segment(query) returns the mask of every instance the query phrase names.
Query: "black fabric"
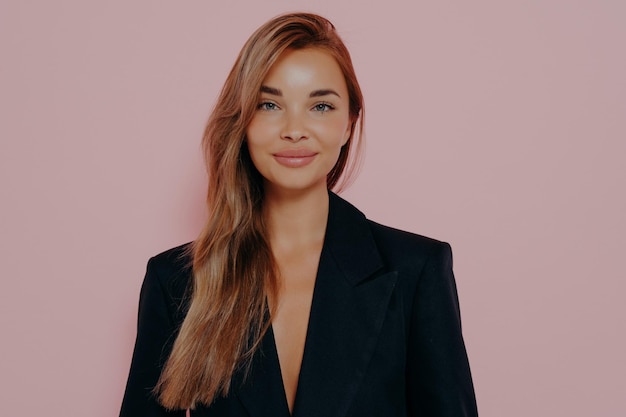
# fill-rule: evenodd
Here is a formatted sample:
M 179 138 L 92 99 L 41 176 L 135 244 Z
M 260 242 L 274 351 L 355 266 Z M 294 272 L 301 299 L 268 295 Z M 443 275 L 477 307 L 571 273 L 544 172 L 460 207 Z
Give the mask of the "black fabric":
M 452 267 L 451 249 L 447 243 L 386 227 L 368 220 L 353 206 L 331 192 L 327 230 L 317 275 L 293 417 L 357 417 L 428 416 L 433 417 L 478 416 L 471 376 L 462 336 L 458 302 Z M 191 278 L 185 252 L 186 246 L 180 246 L 150 259 L 141 292 L 137 339 L 120 417 L 185 416 L 185 411 L 166 413 L 150 394 L 184 317 L 187 287 Z M 244 382 L 240 375 L 235 375 L 230 395 L 191 412 L 192 416 L 289 417 L 273 335 L 270 329 L 254 359 L 252 372 Z

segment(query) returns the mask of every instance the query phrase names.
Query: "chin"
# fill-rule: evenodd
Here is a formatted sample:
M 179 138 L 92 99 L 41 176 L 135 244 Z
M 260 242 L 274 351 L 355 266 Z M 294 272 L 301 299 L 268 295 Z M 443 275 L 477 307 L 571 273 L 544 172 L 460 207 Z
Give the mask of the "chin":
M 296 180 L 292 181 L 288 181 L 274 182 L 266 181 L 265 188 L 266 186 L 266 190 L 271 189 L 278 191 L 293 193 L 310 192 L 315 191 L 319 189 L 326 189 L 326 178 L 324 178 L 323 181 L 304 181 L 306 180 L 298 181 Z

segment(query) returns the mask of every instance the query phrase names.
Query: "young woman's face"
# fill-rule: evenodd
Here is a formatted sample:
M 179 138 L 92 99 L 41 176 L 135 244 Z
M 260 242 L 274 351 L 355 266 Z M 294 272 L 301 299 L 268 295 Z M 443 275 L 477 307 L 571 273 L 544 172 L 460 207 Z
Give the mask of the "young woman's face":
M 318 187 L 326 187 L 326 177 L 337 161 L 341 148 L 349 139 L 351 131 L 348 90 L 340 67 L 331 55 L 320 49 L 286 50 L 272 67 L 262 84 L 258 106 L 256 112 L 247 128 L 247 144 L 252 161 L 265 180 L 266 192 L 275 189 L 301 191 Z

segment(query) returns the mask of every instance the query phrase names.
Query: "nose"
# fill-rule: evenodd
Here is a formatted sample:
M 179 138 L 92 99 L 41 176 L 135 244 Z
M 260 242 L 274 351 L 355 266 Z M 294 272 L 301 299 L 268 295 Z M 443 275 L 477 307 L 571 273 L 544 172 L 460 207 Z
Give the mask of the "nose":
M 296 142 L 308 138 L 308 133 L 303 119 L 301 115 L 295 114 L 287 114 L 285 117 L 285 122 L 281 132 L 281 138 L 285 140 Z

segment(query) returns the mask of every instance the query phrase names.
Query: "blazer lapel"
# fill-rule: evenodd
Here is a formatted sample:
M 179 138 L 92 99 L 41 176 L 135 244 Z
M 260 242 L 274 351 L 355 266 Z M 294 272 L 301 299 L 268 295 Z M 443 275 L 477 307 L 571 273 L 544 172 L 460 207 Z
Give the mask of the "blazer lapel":
M 293 413 L 294 417 L 342 416 L 347 413 L 374 351 L 392 292 L 396 282 L 396 273 L 381 273 L 383 265 L 368 224 L 363 214 L 351 205 L 330 192 L 329 216 L 325 240 L 320 260 L 311 309 L 303 359 Z

